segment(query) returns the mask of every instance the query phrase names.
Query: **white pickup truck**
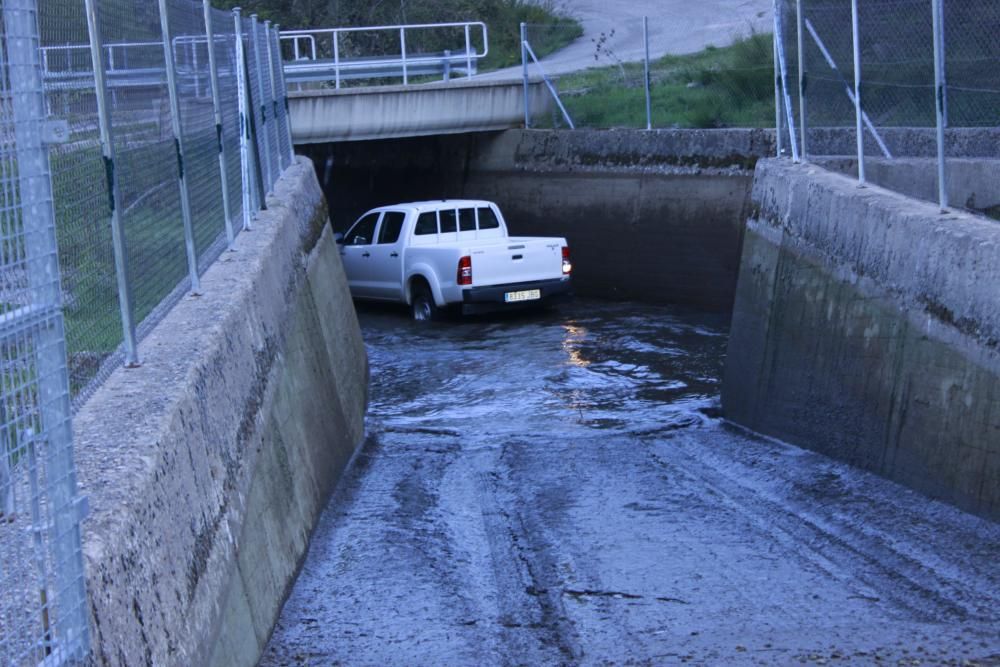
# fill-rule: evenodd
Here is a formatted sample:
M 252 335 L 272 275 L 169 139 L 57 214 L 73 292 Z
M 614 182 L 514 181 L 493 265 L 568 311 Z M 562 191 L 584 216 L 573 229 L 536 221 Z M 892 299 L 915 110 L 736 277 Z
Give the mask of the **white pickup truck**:
M 504 219 L 497 206 L 487 201 L 441 200 L 381 207 L 364 214 L 338 241 L 351 293 L 356 299 L 400 302 L 409 305 L 415 320 L 436 320 L 444 308 L 460 308 L 466 314 L 544 303 L 571 296 L 571 265 L 567 242 L 564 238 L 509 237 Z

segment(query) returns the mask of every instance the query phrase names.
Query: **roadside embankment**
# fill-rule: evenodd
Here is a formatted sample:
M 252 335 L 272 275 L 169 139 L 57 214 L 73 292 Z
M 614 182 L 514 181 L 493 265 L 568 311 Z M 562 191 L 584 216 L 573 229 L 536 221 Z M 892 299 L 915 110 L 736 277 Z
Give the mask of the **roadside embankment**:
M 255 665 L 305 552 L 312 528 L 334 485 L 363 438 L 363 419 L 367 398 L 367 357 L 327 218 L 325 203 L 310 163 L 300 158 L 285 172 L 251 232 L 240 234 L 234 248 L 207 271 L 202 280 L 202 296 L 184 298 L 142 343 L 140 368 L 117 370 L 74 417 L 79 477 L 92 509 L 83 536 L 92 630 L 92 660 L 100 665 Z
M 813 166 L 766 159 L 758 163 L 745 237 L 723 389 L 723 405 L 727 418 L 750 429 L 810 448 L 873 471 L 982 516 L 1000 518 L 1000 281 L 1000 224 L 966 213 L 941 214 L 937 207 L 877 187 L 861 188 L 852 179 Z

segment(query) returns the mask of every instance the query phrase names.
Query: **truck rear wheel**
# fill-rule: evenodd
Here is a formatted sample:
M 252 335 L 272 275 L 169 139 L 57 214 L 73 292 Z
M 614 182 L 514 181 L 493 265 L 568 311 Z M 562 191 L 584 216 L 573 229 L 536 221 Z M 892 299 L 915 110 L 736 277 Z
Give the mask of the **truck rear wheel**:
M 411 307 L 412 316 L 415 321 L 436 321 L 440 319 L 441 314 L 441 310 L 436 304 L 432 292 L 427 284 L 420 282 L 414 285 Z

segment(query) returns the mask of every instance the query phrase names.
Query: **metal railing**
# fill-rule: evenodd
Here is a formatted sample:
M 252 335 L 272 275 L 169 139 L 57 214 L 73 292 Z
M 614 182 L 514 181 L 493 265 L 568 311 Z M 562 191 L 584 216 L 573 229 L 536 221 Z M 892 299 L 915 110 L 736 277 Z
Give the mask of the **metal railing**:
M 384 79 L 400 79 L 407 86 L 411 78 L 435 76 L 448 80 L 455 73 L 471 77 L 476 74 L 479 62 L 489 54 L 488 28 L 483 22 L 457 22 L 451 23 L 400 25 L 283 31 L 280 36 L 286 78 L 291 83 L 332 82 L 338 90 L 345 81 Z

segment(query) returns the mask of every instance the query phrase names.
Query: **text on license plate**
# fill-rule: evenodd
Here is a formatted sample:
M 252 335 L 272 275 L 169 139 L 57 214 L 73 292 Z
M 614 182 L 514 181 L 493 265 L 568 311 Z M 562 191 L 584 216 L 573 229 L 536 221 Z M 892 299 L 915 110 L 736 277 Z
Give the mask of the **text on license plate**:
M 541 291 L 537 289 L 533 290 L 528 290 L 511 292 L 505 293 L 505 302 L 509 303 L 536 300 L 541 299 Z

